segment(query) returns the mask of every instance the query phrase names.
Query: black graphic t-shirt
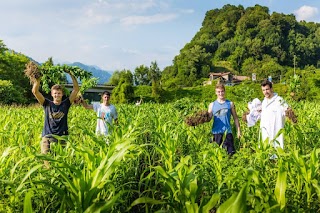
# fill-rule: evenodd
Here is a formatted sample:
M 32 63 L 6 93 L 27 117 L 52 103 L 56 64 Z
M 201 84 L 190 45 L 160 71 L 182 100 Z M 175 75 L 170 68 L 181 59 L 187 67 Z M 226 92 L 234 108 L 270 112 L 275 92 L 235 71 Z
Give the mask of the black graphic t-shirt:
M 42 133 L 42 137 L 47 136 L 45 137 L 50 137 L 52 134 L 61 136 L 64 135 L 68 135 L 68 128 L 67 117 L 69 109 L 71 105 L 69 98 L 67 98 L 62 101 L 60 105 L 55 105 L 51 100 L 47 99 L 44 100 L 43 107 L 45 112 L 45 116 L 44 127 Z

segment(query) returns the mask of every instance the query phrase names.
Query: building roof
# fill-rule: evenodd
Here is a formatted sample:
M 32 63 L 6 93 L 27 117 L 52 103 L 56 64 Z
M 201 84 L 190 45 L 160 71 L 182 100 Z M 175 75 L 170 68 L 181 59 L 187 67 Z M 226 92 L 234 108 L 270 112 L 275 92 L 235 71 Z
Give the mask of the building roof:
M 223 76 L 231 74 L 231 72 L 219 73 L 215 73 L 211 72 L 210 74 L 209 72 L 209 75 L 214 76 Z

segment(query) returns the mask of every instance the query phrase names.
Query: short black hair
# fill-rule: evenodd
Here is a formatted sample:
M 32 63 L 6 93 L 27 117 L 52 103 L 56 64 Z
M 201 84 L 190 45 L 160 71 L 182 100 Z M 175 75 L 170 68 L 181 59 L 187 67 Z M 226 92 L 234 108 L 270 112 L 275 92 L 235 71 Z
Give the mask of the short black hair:
M 106 95 L 111 96 L 111 93 L 108 91 L 103 91 L 105 92 L 101 93 L 101 96 Z
M 272 82 L 268 81 L 270 80 L 264 79 L 266 80 L 262 81 L 261 86 L 264 87 L 267 85 L 269 85 L 270 88 L 272 88 Z

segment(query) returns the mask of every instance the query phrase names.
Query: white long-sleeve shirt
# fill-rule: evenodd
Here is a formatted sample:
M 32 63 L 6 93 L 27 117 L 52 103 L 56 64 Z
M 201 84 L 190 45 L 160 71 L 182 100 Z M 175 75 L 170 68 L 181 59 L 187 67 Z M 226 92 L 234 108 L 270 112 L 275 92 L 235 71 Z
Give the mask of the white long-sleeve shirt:
M 284 128 L 285 120 L 285 111 L 287 110 L 288 106 L 286 102 L 276 93 L 275 92 L 273 96 L 271 99 L 265 98 L 264 99 L 262 103 L 261 120 L 260 124 L 260 128 L 262 133 L 262 140 L 264 141 L 268 138 L 270 143 L 273 139 L 273 146 L 275 147 L 279 147 L 279 145 L 282 149 L 284 146 L 283 134 L 280 134 L 277 138 L 276 136 L 280 129 Z

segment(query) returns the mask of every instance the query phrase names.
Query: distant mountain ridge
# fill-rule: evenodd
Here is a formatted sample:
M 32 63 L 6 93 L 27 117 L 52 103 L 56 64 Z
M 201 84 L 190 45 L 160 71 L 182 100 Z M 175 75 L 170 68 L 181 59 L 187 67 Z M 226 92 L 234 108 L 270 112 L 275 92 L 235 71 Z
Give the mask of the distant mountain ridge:
M 92 65 L 86 65 L 79 62 L 75 62 L 67 65 L 72 66 L 76 66 L 82 69 L 92 73 L 93 77 L 97 77 L 98 79 L 98 84 L 104 84 L 108 82 L 112 74 L 110 72 L 112 71 L 108 71 L 100 69 L 98 66 Z M 67 81 L 68 79 L 68 82 L 71 82 L 71 79 L 68 75 Z
M 112 71 L 107 71 L 102 69 L 95 65 L 86 65 L 79 62 L 74 62 L 72 63 L 63 63 L 61 64 L 66 64 L 70 66 L 77 66 L 82 69 L 92 73 L 93 77 L 99 78 L 98 79 L 98 84 L 106 84 L 109 80 L 112 75 Z M 29 58 L 32 62 L 33 60 L 36 64 L 40 65 L 43 63 L 40 63 L 32 58 L 28 56 L 25 57 Z M 70 76 L 68 75 L 67 74 L 67 79 L 68 83 L 71 83 L 72 81 Z M 11 51 L 18 54 L 18 53 L 11 49 L 8 50 Z

